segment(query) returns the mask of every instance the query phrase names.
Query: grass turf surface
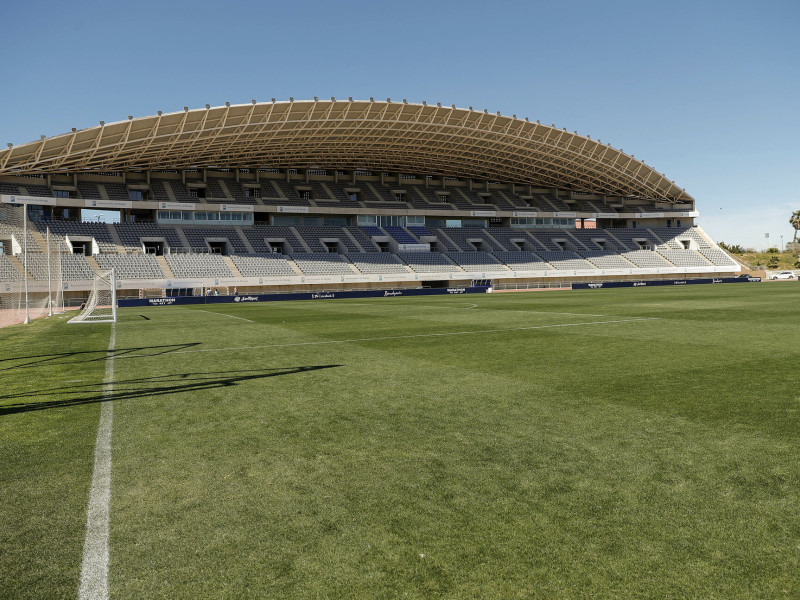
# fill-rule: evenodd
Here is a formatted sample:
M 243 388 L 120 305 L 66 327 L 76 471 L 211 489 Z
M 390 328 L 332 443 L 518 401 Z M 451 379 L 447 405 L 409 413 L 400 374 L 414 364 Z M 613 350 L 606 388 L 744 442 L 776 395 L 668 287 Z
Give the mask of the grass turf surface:
M 799 285 L 739 284 L 713 286 L 204 306 L 122 310 L 116 328 L 110 563 L 110 597 L 461 598 L 673 597 L 752 598 L 800 596 L 800 444 L 800 412 Z M 9 597 L 76 597 L 92 464 L 110 325 L 69 326 L 54 319 L 0 331 L 4 390 L 0 395 L 0 582 Z

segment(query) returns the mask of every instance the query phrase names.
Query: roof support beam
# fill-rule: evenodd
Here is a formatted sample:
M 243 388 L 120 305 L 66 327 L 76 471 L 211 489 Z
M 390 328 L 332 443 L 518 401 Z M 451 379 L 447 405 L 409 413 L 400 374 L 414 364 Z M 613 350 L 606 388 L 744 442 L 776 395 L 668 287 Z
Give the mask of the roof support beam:
M 0 151 L 0 174 L 60 171 L 153 169 L 225 166 L 236 168 L 243 166 L 310 167 L 413 172 L 438 176 L 450 175 L 597 192 L 691 201 L 691 196 L 661 174 L 636 159 L 590 138 L 518 118 L 445 106 L 384 101 L 341 101 L 313 100 L 225 106 L 133 119 L 67 134 Z

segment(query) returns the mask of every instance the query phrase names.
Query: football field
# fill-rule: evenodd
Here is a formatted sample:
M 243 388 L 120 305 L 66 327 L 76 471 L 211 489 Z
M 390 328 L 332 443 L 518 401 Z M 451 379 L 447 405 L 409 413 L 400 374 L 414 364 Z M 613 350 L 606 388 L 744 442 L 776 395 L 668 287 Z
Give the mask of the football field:
M 798 598 L 800 590 L 800 284 L 784 282 L 676 287 L 120 309 L 118 323 L 70 325 L 58 317 L 0 331 L 0 598 L 75 598 L 88 593 L 114 598 Z

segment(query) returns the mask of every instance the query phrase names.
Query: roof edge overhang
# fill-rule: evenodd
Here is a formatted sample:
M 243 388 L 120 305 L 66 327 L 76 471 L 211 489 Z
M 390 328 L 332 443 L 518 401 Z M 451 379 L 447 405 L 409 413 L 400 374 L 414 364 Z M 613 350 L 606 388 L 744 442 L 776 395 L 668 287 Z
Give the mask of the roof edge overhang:
M 17 175 L 231 167 L 306 167 L 395 171 L 437 176 L 450 176 L 533 185 L 618 196 L 632 196 L 670 201 L 693 201 L 692 197 L 661 173 L 636 158 L 588 136 L 512 116 L 436 104 L 365 100 L 330 100 L 283 101 L 221 106 L 159 114 L 99 125 L 0 150 L 0 175 Z

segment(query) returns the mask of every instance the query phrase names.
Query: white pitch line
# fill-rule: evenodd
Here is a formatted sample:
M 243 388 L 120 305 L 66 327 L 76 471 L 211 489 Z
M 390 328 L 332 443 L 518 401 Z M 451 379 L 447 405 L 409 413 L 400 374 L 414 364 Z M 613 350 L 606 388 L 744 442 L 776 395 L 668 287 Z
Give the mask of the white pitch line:
M 112 323 L 110 340 L 107 355 L 99 423 L 95 449 L 94 468 L 88 506 L 86 536 L 84 545 L 79 592 L 79 600 L 107 600 L 109 596 L 108 585 L 109 543 L 109 527 L 111 472 L 111 449 L 113 414 L 113 391 L 115 336 L 115 324 Z
M 532 310 L 510 309 L 500 309 L 494 312 L 501 313 L 522 313 L 555 315 L 578 316 L 601 317 L 609 317 L 613 315 L 585 313 L 562 312 L 556 311 L 542 311 Z M 484 308 L 483 310 L 494 310 Z
M 204 310 L 205 309 L 188 309 L 191 310 L 217 315 L 224 316 L 235 319 L 241 320 L 252 323 L 256 323 L 254 321 L 244 318 L 220 312 Z
M 354 338 L 339 340 L 330 340 L 263 345 L 221 348 L 186 350 L 173 352 L 169 354 L 211 352 L 246 351 L 257 349 L 263 349 L 289 347 L 338 344 L 403 339 L 439 337 L 511 332 L 554 328 L 623 323 L 657 320 L 659 319 L 654 317 L 574 323 L 570 323 L 508 328 L 421 334 L 416 334 L 362 338 Z M 149 357 L 152 355 L 130 355 L 128 357 Z
M 362 303 L 347 303 L 346 305 L 347 307 L 354 306 L 376 306 L 376 304 Z
M 393 307 L 392 310 L 403 308 L 414 310 L 422 306 L 428 309 L 435 309 L 452 310 L 457 308 L 465 310 L 472 309 L 476 309 L 488 311 L 495 310 L 491 308 L 480 308 L 478 304 L 470 303 L 465 307 L 458 307 L 451 305 L 446 305 L 426 304 L 421 302 L 414 304 L 406 304 Z M 579 316 L 600 317 L 609 317 L 613 315 L 586 313 L 578 313 L 554 311 L 521 310 L 507 309 L 501 309 L 494 311 L 498 313 L 524 313 L 554 315 Z M 343 307 L 358 306 L 365 306 L 381 308 L 385 308 L 386 304 L 374 303 L 349 303 L 345 305 L 340 304 L 335 306 Z

